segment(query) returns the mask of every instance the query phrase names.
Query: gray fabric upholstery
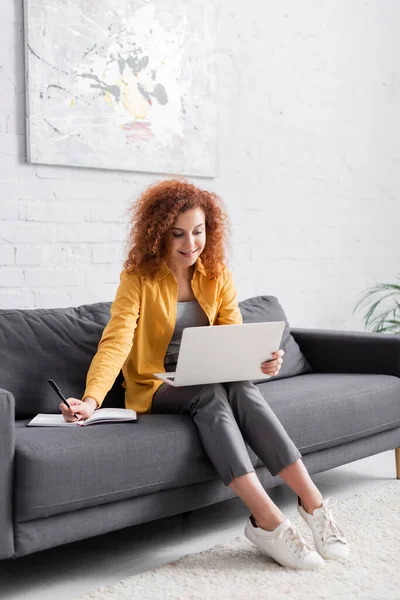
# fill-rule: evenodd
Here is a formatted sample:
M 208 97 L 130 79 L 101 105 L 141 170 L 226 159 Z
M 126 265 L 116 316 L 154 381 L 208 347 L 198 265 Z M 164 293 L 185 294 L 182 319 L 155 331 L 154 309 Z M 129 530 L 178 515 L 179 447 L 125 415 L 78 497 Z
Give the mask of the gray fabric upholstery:
M 189 511 L 234 497 L 232 490 L 224 485 L 220 479 L 213 479 L 200 483 L 162 491 L 155 494 L 150 494 L 80 510 L 16 524 L 15 531 L 16 557 L 21 556 L 41 550 L 117 530 L 164 517 Z M 392 430 L 348 443 L 305 455 L 303 460 L 307 469 L 311 474 L 323 471 L 382 452 L 400 445 L 400 428 Z M 257 467 L 256 472 L 264 488 L 270 488 L 284 483 L 279 476 L 273 478 L 265 467 Z M 107 540 L 99 537 L 99 544 L 107 546 Z M 85 542 L 79 545 L 79 552 L 85 552 Z M 139 528 L 135 535 L 140 535 L 145 531 Z
M 400 378 L 400 335 L 364 332 L 343 331 L 293 328 L 291 332 L 310 363 L 314 372 L 339 373 L 375 373 L 393 375 Z
M 15 450 L 15 429 L 14 425 L 15 413 L 15 400 L 12 394 L 6 390 L 0 389 L 0 559 L 6 558 L 14 552 L 13 517 L 13 503 L 12 505 L 13 491 L 14 456 Z
M 15 483 L 16 497 L 15 517 L 18 522 L 39 518 L 128 498 L 216 478 L 216 472 L 204 451 L 192 419 L 187 415 L 155 415 L 140 415 L 138 422 L 79 428 L 58 429 L 42 428 L 39 436 L 37 429 L 24 427 L 26 422 L 17 422 L 16 437 Z M 300 376 L 261 384 L 259 388 L 302 454 L 341 444 L 400 426 L 400 379 L 392 376 L 366 375 L 307 374 Z M 253 464 L 261 464 L 253 453 Z
M 281 347 L 285 353 L 283 363 L 280 372 L 273 378 L 274 380 L 281 379 L 311 372 L 311 367 L 300 349 L 298 344 L 291 334 L 289 324 L 284 311 L 277 298 L 273 296 L 258 296 L 239 302 L 239 306 L 243 319 L 243 323 L 248 323 L 278 321 L 285 321 L 285 327 L 282 338 Z M 270 379 L 266 379 L 262 381 L 268 382 L 273 381 Z M 259 382 L 263 380 L 256 380 Z
M 60 400 L 47 382 L 49 378 L 54 379 L 66 396 L 81 398 L 85 386 L 86 374 L 110 314 L 110 303 L 95 303 L 74 308 L 36 309 L 28 310 L 0 310 L 0 385 L 14 394 L 16 401 L 16 418 L 21 419 L 35 416 L 38 412 L 47 413 L 57 413 Z M 117 382 L 103 405 L 105 407 L 110 405 L 109 398 L 112 397 L 118 407 L 122 400 L 114 397 L 119 387 Z
M 342 444 L 400 426 L 400 379 L 392 376 L 367 374 L 317 374 L 313 373 L 286 380 L 263 383 L 258 386 L 261 391 L 303 455 L 317 450 Z

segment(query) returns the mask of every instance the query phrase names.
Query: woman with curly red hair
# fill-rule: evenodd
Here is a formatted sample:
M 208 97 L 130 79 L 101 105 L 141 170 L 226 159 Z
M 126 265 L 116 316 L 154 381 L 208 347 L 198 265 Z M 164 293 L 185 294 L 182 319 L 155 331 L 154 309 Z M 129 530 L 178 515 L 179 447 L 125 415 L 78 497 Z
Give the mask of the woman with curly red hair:
M 85 419 L 100 405 L 122 369 L 125 392 L 125 406 L 141 413 L 182 413 L 191 415 L 206 453 L 225 485 L 229 486 L 244 502 L 252 513 L 246 525 L 245 535 L 280 564 L 295 568 L 315 568 L 325 563 L 323 558 L 342 558 L 348 554 L 347 543 L 334 521 L 327 502 L 312 481 L 301 459 L 301 454 L 256 386 L 248 381 L 178 387 L 170 386 L 154 376 L 153 373 L 175 371 L 183 327 L 241 324 L 242 320 L 232 276 L 224 261 L 228 246 L 229 220 L 221 199 L 215 194 L 200 189 L 184 180 L 173 179 L 154 184 L 141 195 L 131 209 L 131 224 L 128 255 L 121 273 L 119 286 L 111 308 L 111 317 L 105 328 L 88 372 L 83 400 L 69 398 L 70 410 L 61 402 L 60 407 L 66 421 Z M 298 510 L 312 529 L 318 552 L 308 545 L 294 526 L 271 500 L 258 479 L 248 453 L 246 441 L 274 476 L 279 474 L 298 495 Z M 283 351 L 278 349 L 272 360 L 262 363 L 261 372 L 274 376 L 280 371 Z

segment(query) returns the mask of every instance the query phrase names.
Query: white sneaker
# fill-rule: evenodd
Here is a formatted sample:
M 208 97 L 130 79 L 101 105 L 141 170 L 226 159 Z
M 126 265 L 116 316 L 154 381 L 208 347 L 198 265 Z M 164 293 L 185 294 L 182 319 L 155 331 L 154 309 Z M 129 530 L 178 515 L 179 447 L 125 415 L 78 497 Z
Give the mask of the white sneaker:
M 315 509 L 311 515 L 302 507 L 301 500 L 298 496 L 298 504 L 297 509 L 299 513 L 309 526 L 313 534 L 315 545 L 318 552 L 324 559 L 346 559 L 349 555 L 349 547 L 343 533 L 337 524 L 329 508 L 337 503 L 337 499 L 333 498 L 326 498 L 323 502 L 321 507 Z
M 301 569 L 314 569 L 322 566 L 326 563 L 321 556 L 307 543 L 288 518 L 271 532 L 258 527 L 252 514 L 245 527 L 245 536 L 267 554 L 280 564 L 286 567 Z

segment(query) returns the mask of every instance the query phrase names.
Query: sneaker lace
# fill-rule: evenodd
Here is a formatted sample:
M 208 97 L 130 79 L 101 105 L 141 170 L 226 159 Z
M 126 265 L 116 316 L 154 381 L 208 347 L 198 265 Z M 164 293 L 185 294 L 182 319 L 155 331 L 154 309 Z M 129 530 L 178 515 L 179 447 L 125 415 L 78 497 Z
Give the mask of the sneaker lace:
M 321 526 L 321 540 L 323 544 L 327 543 L 329 541 L 334 541 L 338 540 L 346 544 L 343 531 L 339 527 L 336 522 L 330 509 L 333 505 L 337 504 L 337 499 L 333 498 L 327 498 L 320 509 L 320 514 L 317 518 Z
M 276 539 L 282 539 L 286 538 L 290 543 L 290 545 L 294 544 L 295 551 L 299 556 L 303 553 L 306 553 L 314 550 L 306 541 L 297 530 L 292 523 L 284 523 L 279 532 L 276 536 Z

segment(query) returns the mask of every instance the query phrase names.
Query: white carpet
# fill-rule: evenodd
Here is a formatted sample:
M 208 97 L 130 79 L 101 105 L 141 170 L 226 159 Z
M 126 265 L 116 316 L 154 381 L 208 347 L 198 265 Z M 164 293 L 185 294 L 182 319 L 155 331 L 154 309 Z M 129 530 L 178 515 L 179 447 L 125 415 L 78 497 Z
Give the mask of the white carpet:
M 293 600 L 400 600 L 400 481 L 394 481 L 370 493 L 361 493 L 336 505 L 333 510 L 339 524 L 344 531 L 350 546 L 351 556 L 348 561 L 327 561 L 324 567 L 316 571 L 293 570 L 282 567 L 269 558 L 243 536 L 198 554 L 188 555 L 175 562 L 126 579 L 111 587 L 103 587 L 79 597 L 79 600 L 171 600 L 262 600 L 288 599 Z M 298 514 L 292 521 L 297 524 L 306 539 L 312 543 L 311 532 Z

